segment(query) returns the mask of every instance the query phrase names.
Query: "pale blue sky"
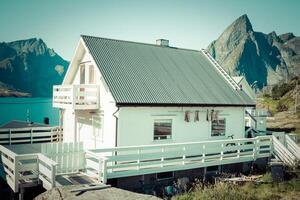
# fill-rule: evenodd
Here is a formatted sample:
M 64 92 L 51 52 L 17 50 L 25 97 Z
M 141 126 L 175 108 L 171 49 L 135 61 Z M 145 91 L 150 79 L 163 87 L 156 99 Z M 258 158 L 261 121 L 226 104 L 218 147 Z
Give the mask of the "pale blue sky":
M 242 14 L 247 14 L 253 26 L 254 30 L 268 33 L 274 30 L 279 34 L 287 32 L 292 32 L 297 35 L 300 35 L 300 1 L 296 0 L 228 0 L 224 1 L 210 0 L 151 0 L 118 0 L 120 1 L 112 0 L 48 0 L 0 0 L 0 41 L 10 41 L 35 37 L 42 38 L 50 48 L 52 48 L 67 60 L 71 59 L 74 53 L 80 34 L 90 35 L 149 43 L 154 43 L 157 38 L 165 38 L 170 40 L 170 45 L 180 47 L 195 49 L 199 49 L 205 47 L 220 35 L 226 27 Z

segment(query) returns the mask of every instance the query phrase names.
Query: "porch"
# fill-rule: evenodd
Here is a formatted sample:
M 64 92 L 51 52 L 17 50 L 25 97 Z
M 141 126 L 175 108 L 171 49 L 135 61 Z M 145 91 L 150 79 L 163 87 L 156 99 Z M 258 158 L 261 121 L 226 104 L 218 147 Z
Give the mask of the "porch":
M 60 108 L 64 108 L 64 109 L 68 108 L 80 110 L 91 109 L 99 109 L 99 86 L 94 84 L 80 84 L 78 85 L 57 85 L 53 87 L 53 107 Z
M 270 157 L 273 151 L 273 141 L 274 137 L 270 136 L 258 136 L 260 137 L 245 139 L 221 140 L 168 144 L 122 147 L 84 150 L 82 143 L 57 143 L 35 144 L 0 146 L 2 162 L 2 169 L 4 170 L 6 180 L 14 192 L 19 192 L 21 188 L 36 185 L 41 183 L 46 190 L 50 189 L 54 187 L 70 183 L 70 176 L 82 177 L 90 183 L 106 184 L 108 179 L 171 171 L 178 171 L 220 165 L 253 161 L 259 158 L 263 158 Z

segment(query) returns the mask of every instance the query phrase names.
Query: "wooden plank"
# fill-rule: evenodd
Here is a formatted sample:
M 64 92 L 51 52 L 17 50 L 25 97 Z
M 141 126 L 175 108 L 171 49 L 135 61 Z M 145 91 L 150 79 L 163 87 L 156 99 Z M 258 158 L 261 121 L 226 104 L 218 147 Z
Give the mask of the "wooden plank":
M 49 181 L 51 179 L 52 175 L 52 171 L 43 165 L 41 164 L 39 164 L 39 172 L 48 178 L 49 178 Z
M 15 180 L 15 176 L 14 173 L 15 173 L 14 169 L 3 167 L 5 168 L 3 168 L 5 173 L 10 176 L 13 180 Z M 13 172 L 11 172 L 12 169 Z
M 3 165 L 4 164 L 10 168 L 10 169 L 14 169 L 14 163 L 7 158 L 2 154 L 1 157 Z
M 43 186 L 46 190 L 48 190 L 52 189 L 52 184 L 46 179 L 42 176 L 40 174 L 39 178 L 42 182 Z

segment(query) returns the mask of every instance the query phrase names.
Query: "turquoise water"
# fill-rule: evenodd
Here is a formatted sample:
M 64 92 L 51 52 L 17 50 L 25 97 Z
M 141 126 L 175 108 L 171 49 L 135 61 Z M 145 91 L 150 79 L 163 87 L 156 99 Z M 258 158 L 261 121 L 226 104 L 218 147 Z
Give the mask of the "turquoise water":
M 26 121 L 27 117 L 27 109 L 29 112 L 29 117 L 31 121 L 36 122 L 43 123 L 44 116 L 45 117 L 49 117 L 50 126 L 51 125 L 58 125 L 59 121 L 59 110 L 52 107 L 52 99 L 50 98 L 0 98 L 0 125 L 12 120 L 21 120 Z

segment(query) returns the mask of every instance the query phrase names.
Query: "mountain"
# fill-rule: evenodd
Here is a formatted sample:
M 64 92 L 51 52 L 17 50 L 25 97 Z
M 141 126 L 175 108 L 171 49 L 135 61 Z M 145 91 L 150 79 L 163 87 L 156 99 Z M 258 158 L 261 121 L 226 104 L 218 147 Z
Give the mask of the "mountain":
M 17 41 L 6 43 L 4 42 L 0 43 L 0 80 L 3 84 L 0 84 L 0 91 L 7 90 L 4 88 L 9 88 L 10 92 L 14 90 L 25 93 L 28 93 L 34 97 L 48 97 L 52 96 L 52 86 L 56 84 L 61 84 L 69 63 L 61 57 L 52 49 L 48 48 L 42 39 L 32 38 L 30 39 Z
M 12 86 L 5 84 L 1 82 L 0 83 L 0 97 L 31 97 L 31 94 L 22 92 L 17 90 Z
M 256 83 L 257 87 L 260 88 L 267 85 L 274 85 L 282 80 L 289 79 L 300 74 L 300 37 L 297 37 L 290 33 L 278 35 L 274 32 L 267 34 L 260 32 L 253 31 L 252 25 L 247 15 L 243 15 L 236 20 L 221 34 L 219 38 L 210 44 L 207 49 L 214 58 L 232 75 L 243 75 L 250 84 Z

